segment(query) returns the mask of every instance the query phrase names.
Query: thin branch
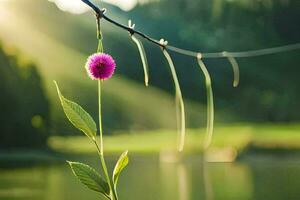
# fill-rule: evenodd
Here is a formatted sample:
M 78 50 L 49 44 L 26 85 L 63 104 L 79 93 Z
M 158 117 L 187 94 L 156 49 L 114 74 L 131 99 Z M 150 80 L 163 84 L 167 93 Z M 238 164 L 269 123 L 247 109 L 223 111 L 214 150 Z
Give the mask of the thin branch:
M 283 52 L 291 51 L 300 49 L 300 43 L 295 43 L 297 44 L 293 44 L 282 46 L 276 47 L 263 49 L 257 50 L 246 51 L 240 52 L 229 52 L 223 51 L 225 52 L 211 53 L 204 53 L 202 54 L 203 58 L 220 58 L 233 57 L 237 58 L 248 57 L 254 57 L 266 55 L 275 54 Z
M 154 39 L 147 35 L 128 26 L 122 24 L 112 19 L 105 15 L 105 9 L 101 9 L 91 2 L 92 1 L 86 0 L 80 0 L 84 3 L 93 9 L 97 16 L 97 17 L 102 18 L 118 27 L 123 29 L 127 31 L 132 35 L 134 34 L 138 35 L 152 43 L 161 47 L 180 54 L 192 57 L 196 57 L 196 59 L 200 52 L 197 52 L 189 50 L 179 48 L 174 46 L 162 44 L 158 40 Z M 201 53 L 202 58 L 225 58 L 232 57 L 230 58 L 252 57 L 267 55 L 296 50 L 300 50 L 300 43 L 295 43 L 297 44 L 294 44 L 282 46 L 271 48 L 257 50 L 238 52 L 226 52 L 226 51 L 214 53 Z
M 139 31 L 137 31 L 128 26 L 122 24 L 112 19 L 105 15 L 105 9 L 101 9 L 99 8 L 94 4 L 88 0 L 80 0 L 83 2 L 93 9 L 97 16 L 98 16 L 101 18 L 102 18 L 118 27 L 119 27 L 127 31 L 132 34 L 136 34 L 142 37 L 150 42 L 155 44 L 159 46 L 164 48 L 165 46 L 159 43 L 160 42 L 143 33 Z

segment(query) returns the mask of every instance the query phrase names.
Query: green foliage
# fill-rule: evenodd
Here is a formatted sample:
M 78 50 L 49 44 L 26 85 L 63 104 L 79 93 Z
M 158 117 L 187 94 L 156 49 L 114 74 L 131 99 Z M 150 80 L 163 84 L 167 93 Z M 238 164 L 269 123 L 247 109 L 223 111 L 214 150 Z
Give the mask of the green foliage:
M 110 192 L 108 183 L 92 168 L 89 166 L 85 164 L 77 162 L 68 162 L 74 174 L 81 182 L 83 184 L 92 190 L 98 192 L 102 194 L 109 199 Z
M 43 80 L 38 70 L 36 65 L 31 63 L 21 62 L 19 56 L 11 54 L 10 55 L 6 53 L 0 43 L 0 93 L 1 91 L 0 106 L 1 113 L 0 120 L 0 149 L 19 148 L 33 148 L 46 147 L 47 139 L 49 135 L 49 102 L 44 90 Z
M 61 104 L 66 115 L 70 122 L 77 128 L 83 132 L 87 136 L 91 139 L 94 140 L 97 132 L 97 129 L 96 124 L 93 119 L 82 107 L 75 103 L 67 99 L 62 95 L 56 82 L 54 82 L 56 86 L 57 90 L 61 103 Z
M 116 187 L 118 182 L 119 176 L 123 169 L 128 165 L 129 161 L 128 155 L 128 151 L 127 151 L 123 153 L 120 157 L 115 166 L 113 173 L 113 182 L 115 187 Z
M 75 162 L 69 162 L 73 172 L 82 183 L 92 190 L 97 191 L 104 195 L 108 199 L 114 200 L 118 200 L 117 191 L 117 182 L 120 174 L 123 169 L 128 163 L 128 159 L 127 152 L 123 153 L 120 158 L 115 167 L 113 175 L 113 181 L 111 181 L 106 164 L 104 154 L 102 124 L 101 94 L 101 80 L 98 80 L 98 97 L 99 119 L 100 141 L 100 146 L 95 138 L 97 130 L 95 123 L 88 113 L 81 107 L 77 104 L 68 100 L 62 95 L 56 82 L 54 81 L 63 108 L 66 115 L 73 125 L 86 134 L 86 136 L 93 140 L 99 156 L 103 173 L 104 173 L 106 181 L 103 180 L 100 175 L 96 173 L 96 171 L 87 165 L 81 163 Z M 102 42 L 99 40 L 100 44 Z

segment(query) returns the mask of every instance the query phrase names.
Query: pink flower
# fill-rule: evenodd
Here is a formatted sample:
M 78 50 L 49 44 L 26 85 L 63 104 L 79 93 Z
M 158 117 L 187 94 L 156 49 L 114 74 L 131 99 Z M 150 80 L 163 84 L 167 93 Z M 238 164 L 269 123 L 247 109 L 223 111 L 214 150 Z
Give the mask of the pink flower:
M 86 69 L 91 79 L 96 80 L 105 80 L 111 78 L 114 73 L 116 66 L 114 59 L 109 55 L 108 54 L 100 53 L 95 53 L 88 58 L 86 65 Z

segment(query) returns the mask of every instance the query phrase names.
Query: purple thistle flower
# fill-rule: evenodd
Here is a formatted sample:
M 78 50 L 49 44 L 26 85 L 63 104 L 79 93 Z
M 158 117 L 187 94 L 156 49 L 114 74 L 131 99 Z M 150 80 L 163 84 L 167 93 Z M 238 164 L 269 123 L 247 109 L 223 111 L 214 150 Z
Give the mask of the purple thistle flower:
M 114 59 L 109 55 L 108 54 L 100 53 L 95 53 L 88 58 L 86 65 L 86 69 L 91 79 L 96 80 L 105 80 L 111 78 L 114 73 L 116 66 Z

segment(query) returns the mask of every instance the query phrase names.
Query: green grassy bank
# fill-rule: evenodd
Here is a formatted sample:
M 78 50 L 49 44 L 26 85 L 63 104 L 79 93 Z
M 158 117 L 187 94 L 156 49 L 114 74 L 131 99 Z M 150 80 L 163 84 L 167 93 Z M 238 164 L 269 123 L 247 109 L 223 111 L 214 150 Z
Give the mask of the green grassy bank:
M 232 161 L 239 157 L 269 154 L 277 156 L 290 156 L 299 155 L 300 149 L 300 124 L 278 125 L 236 124 L 238 125 L 219 126 L 215 128 L 213 141 L 208 153 L 209 160 L 214 161 Z M 128 149 L 131 155 L 152 154 L 152 155 L 159 154 L 161 159 L 173 160 L 178 158 L 176 151 L 177 141 L 177 135 L 176 131 L 158 130 L 157 131 L 137 132 L 130 133 L 120 132 L 104 137 L 105 149 L 106 155 L 119 154 Z M 0 152 L 0 162 L 5 163 L 26 162 L 35 163 L 64 162 L 66 158 L 74 156 L 96 153 L 93 145 L 85 136 L 69 137 L 59 137 L 55 136 L 50 138 L 48 142 L 50 148 L 46 150 L 17 150 Z M 200 155 L 202 152 L 202 146 L 205 135 L 205 129 L 189 129 L 187 132 L 186 143 L 184 153 L 192 155 Z
M 238 154 L 249 150 L 264 150 L 269 151 L 273 150 L 278 152 L 283 151 L 300 151 L 300 125 L 296 124 L 288 125 L 267 125 L 243 124 L 242 125 L 220 126 L 215 128 L 215 130 L 211 149 L 235 149 Z M 127 133 L 120 133 L 110 136 L 106 136 L 104 139 L 106 153 L 118 153 L 127 150 L 133 153 L 158 153 L 162 151 L 176 151 L 177 135 L 176 131 L 171 131 L 161 130 L 159 131 Z M 79 137 L 52 137 L 49 141 L 50 147 L 57 151 L 67 153 L 91 153 L 95 150 L 92 144 L 84 137 L 77 136 Z M 189 129 L 187 132 L 185 152 L 190 153 L 201 152 L 205 134 L 205 129 Z

